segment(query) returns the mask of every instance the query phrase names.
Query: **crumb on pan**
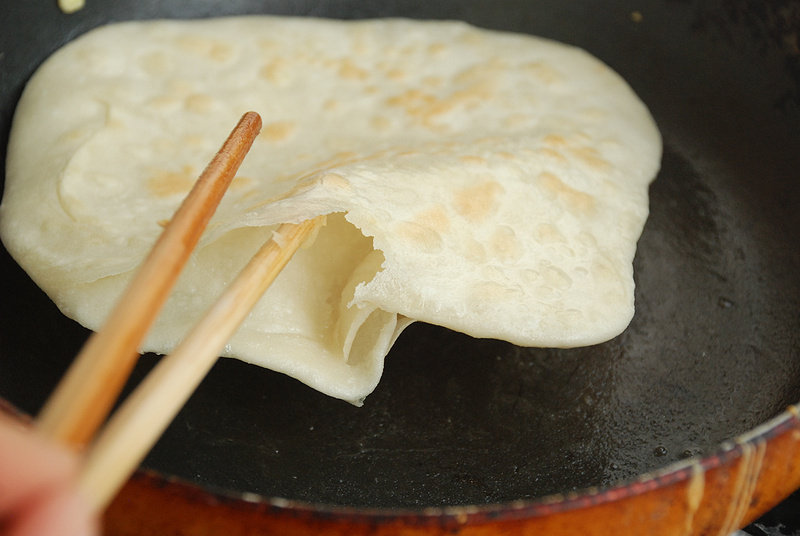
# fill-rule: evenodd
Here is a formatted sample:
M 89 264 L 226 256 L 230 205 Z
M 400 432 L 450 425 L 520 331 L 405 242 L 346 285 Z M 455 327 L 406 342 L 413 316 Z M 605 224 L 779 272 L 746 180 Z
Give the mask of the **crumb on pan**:
M 58 6 L 63 13 L 70 14 L 80 10 L 85 6 L 85 0 L 58 0 Z

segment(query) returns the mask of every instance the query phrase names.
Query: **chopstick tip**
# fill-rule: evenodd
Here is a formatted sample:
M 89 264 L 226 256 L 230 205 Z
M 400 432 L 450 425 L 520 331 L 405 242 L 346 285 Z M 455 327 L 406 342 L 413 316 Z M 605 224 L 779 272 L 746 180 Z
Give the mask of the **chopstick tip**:
M 251 123 L 252 127 L 260 131 L 262 124 L 262 119 L 259 113 L 251 110 L 244 113 L 239 123 Z

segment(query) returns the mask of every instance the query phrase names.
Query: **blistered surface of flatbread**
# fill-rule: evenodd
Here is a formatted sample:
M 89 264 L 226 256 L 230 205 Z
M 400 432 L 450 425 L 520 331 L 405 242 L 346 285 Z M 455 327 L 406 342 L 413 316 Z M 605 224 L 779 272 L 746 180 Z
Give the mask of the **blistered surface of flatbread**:
M 287 18 L 253 17 L 198 21 L 126 23 L 98 29 L 67 45 L 43 65 L 27 86 L 16 114 L 9 148 L 6 188 L 0 214 L 0 232 L 9 251 L 65 313 L 96 329 L 198 174 L 244 111 L 256 110 L 265 124 L 145 347 L 167 352 L 278 224 L 330 213 L 328 223 L 312 246 L 299 253 L 230 343 L 226 353 L 284 372 L 334 396 L 358 402 L 376 386 L 387 350 L 411 318 L 436 323 L 477 336 L 501 338 L 521 345 L 572 346 L 602 342 L 622 332 L 633 315 L 632 258 L 648 210 L 647 189 L 659 166 L 660 138 L 648 111 L 619 76 L 582 50 L 536 38 L 478 30 L 462 23 L 395 20 L 348 22 Z

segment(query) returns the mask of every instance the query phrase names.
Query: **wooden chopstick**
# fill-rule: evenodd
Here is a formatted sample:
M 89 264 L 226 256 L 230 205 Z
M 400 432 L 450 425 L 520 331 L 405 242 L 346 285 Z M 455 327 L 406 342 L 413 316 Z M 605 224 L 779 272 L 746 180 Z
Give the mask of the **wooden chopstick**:
M 91 336 L 60 383 L 39 414 L 37 424 L 43 434 L 63 443 L 77 447 L 84 445 L 95 432 L 107 415 L 137 360 L 139 346 L 168 295 L 175 281 L 261 128 L 261 118 L 256 112 L 248 112 L 241 119 L 219 151 L 201 175 L 192 190 L 177 211 L 100 331 Z
M 79 481 L 84 494 L 98 511 L 104 508 L 138 465 L 216 361 L 219 353 L 255 304 L 306 238 L 314 232 L 323 216 L 297 224 L 283 224 L 273 233 L 273 237 L 263 246 L 173 353 L 163 358 L 110 419 L 87 453 Z

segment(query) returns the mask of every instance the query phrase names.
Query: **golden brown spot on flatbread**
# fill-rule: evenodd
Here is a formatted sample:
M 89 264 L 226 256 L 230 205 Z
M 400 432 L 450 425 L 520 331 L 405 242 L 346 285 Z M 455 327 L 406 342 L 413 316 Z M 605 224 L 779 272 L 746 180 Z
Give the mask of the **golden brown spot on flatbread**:
M 388 129 L 391 125 L 391 120 L 384 116 L 375 116 L 370 119 L 370 124 L 374 129 L 379 130 L 384 130 Z
M 405 108 L 406 112 L 410 114 L 415 114 L 425 106 L 433 103 L 437 100 L 435 96 L 431 94 L 423 92 L 418 89 L 409 89 L 401 94 L 391 97 L 386 100 L 386 105 Z
M 442 77 L 436 76 L 426 76 L 422 81 L 424 85 L 435 88 L 440 87 L 443 83 Z
M 475 140 L 475 144 L 490 144 L 494 145 L 503 143 L 506 139 L 500 136 L 486 136 Z
M 60 136 L 59 140 L 69 141 L 72 142 L 83 139 L 91 135 L 92 131 L 87 127 L 84 126 L 69 130 Z
M 493 58 L 483 63 L 476 64 L 461 71 L 455 76 L 454 80 L 457 84 L 470 85 L 477 83 L 482 83 L 497 76 L 506 66 L 506 62 L 498 58 Z
M 194 90 L 193 84 L 189 81 L 182 79 L 174 79 L 169 82 L 168 87 L 168 93 L 177 97 L 184 97 L 192 93 Z
M 233 48 L 229 44 L 225 43 L 218 42 L 214 42 L 208 54 L 210 58 L 216 61 L 221 62 L 227 61 L 233 57 Z
M 177 38 L 178 47 L 185 52 L 189 52 L 201 54 L 207 51 L 211 47 L 210 42 L 208 39 L 198 35 L 182 35 Z
M 425 227 L 413 222 L 404 221 L 397 224 L 395 227 L 398 239 L 409 242 L 420 251 L 424 253 L 436 253 L 442 250 L 443 244 L 441 236 L 431 228 Z
M 92 47 L 88 46 L 82 47 L 76 51 L 76 56 L 81 63 L 87 64 L 86 67 L 92 68 L 94 64 L 102 60 L 102 55 L 100 51 L 97 51 L 96 47 Z
M 357 66 L 348 59 L 344 59 L 339 62 L 338 76 L 341 78 L 351 80 L 365 80 L 368 76 L 368 72 L 365 70 Z
M 541 82 L 547 85 L 555 84 L 563 81 L 564 77 L 560 72 L 545 62 L 538 61 L 536 62 L 531 62 L 523 65 L 523 70 L 531 74 Z
M 609 162 L 602 158 L 594 147 L 585 146 L 574 149 L 570 149 L 570 153 L 577 157 L 582 162 L 588 166 L 598 171 L 608 171 L 611 166 Z
M 547 158 L 557 161 L 561 164 L 565 164 L 567 161 L 565 157 L 559 152 L 553 149 L 547 148 L 540 148 L 537 152 L 538 155 Z
M 548 146 L 553 147 L 565 147 L 568 143 L 564 137 L 560 135 L 554 134 L 549 134 L 542 139 L 543 143 Z
M 193 94 L 185 99 L 184 103 L 187 110 L 197 113 L 205 113 L 211 110 L 214 104 L 214 100 L 211 96 L 204 94 Z
M 290 67 L 287 61 L 282 58 L 274 58 L 263 66 L 259 72 L 260 77 L 276 85 L 286 85 L 290 80 Z
M 414 222 L 422 226 L 434 229 L 438 231 L 447 231 L 450 227 L 450 219 L 446 211 L 441 206 L 437 206 L 420 212 L 414 217 Z
M 479 156 L 471 155 L 465 155 L 460 157 L 460 161 L 463 163 L 473 165 L 486 165 L 488 161 L 484 158 Z
M 608 113 L 604 110 L 600 108 L 593 107 L 581 110 L 581 114 L 584 118 L 595 121 L 607 119 Z
M 185 165 L 180 171 L 169 171 L 163 170 L 157 172 L 148 179 L 146 185 L 149 192 L 156 197 L 162 198 L 180 194 L 184 194 L 191 189 L 196 180 L 196 173 L 193 167 L 189 165 Z
M 547 191 L 553 194 L 564 202 L 568 209 L 574 212 L 583 213 L 594 209 L 595 205 L 595 199 L 590 195 L 576 189 L 572 188 L 559 179 L 556 175 L 548 172 L 543 172 L 538 177 L 539 184 Z
M 158 138 L 154 138 L 153 147 L 161 154 L 169 154 L 173 153 L 177 150 L 178 142 L 177 140 L 170 138 L 166 138 L 160 137 Z
M 566 238 L 556 226 L 548 223 L 541 223 L 536 228 L 536 237 L 539 242 L 544 243 L 566 243 Z
M 512 228 L 504 225 L 500 225 L 493 231 L 489 244 L 491 253 L 503 263 L 511 263 L 520 259 L 523 253 L 521 244 Z
M 229 59 L 233 54 L 233 49 L 229 44 L 217 41 L 198 35 L 184 35 L 177 38 L 177 43 L 179 48 L 184 51 L 193 54 L 206 57 L 215 61 L 224 61 Z
M 569 189 L 555 174 L 548 172 L 543 172 L 538 176 L 538 180 L 545 190 L 554 195 L 557 195 Z
M 252 178 L 236 176 L 231 182 L 230 189 L 234 191 L 239 191 L 248 188 L 253 185 L 255 181 Z
M 204 146 L 207 140 L 206 140 L 205 136 L 198 134 L 190 134 L 183 137 L 183 141 L 186 145 L 197 146 Z
M 262 130 L 259 136 L 268 141 L 273 142 L 283 141 L 289 138 L 296 131 L 296 123 L 289 121 L 279 121 L 268 124 L 262 128 Z
M 441 98 L 429 93 L 424 92 L 418 89 L 410 89 L 401 94 L 387 99 L 386 104 L 390 106 L 404 108 L 406 113 L 414 118 L 427 127 L 434 127 L 433 122 L 440 116 L 458 108 L 469 109 L 473 108 L 491 97 L 491 84 L 487 81 L 482 81 L 466 88 L 456 90 L 448 95 Z
M 427 49 L 428 54 L 435 55 L 439 54 L 446 50 L 447 46 L 443 43 L 437 42 L 429 45 Z
M 409 56 L 414 54 L 419 48 L 419 46 L 415 44 L 410 44 L 401 48 L 399 51 L 402 56 Z
M 396 81 L 401 80 L 405 78 L 407 74 L 405 70 L 398 68 L 389 70 L 386 75 L 388 79 Z
M 323 110 L 328 111 L 334 111 L 340 108 L 341 104 L 339 100 L 331 98 L 326 100 L 323 104 Z
M 259 39 L 257 44 L 261 50 L 266 51 L 271 51 L 278 47 L 280 43 L 274 40 L 270 39 Z
M 517 127 L 531 123 L 531 118 L 527 115 L 515 113 L 508 116 L 502 121 L 505 127 L 513 128 Z
M 480 45 L 484 43 L 485 39 L 481 34 L 475 31 L 466 31 L 458 36 L 457 40 L 463 43 L 474 45 Z
M 584 144 L 591 143 L 594 139 L 589 135 L 582 131 L 576 131 L 571 135 L 571 139 L 573 140 L 575 144 L 583 143 Z
M 144 71 L 153 76 L 163 75 L 169 69 L 169 62 L 166 56 L 161 52 L 153 52 L 140 57 L 139 64 Z
M 475 223 L 483 221 L 497 209 L 498 203 L 497 196 L 505 190 L 496 181 L 488 181 L 477 185 L 462 189 L 455 192 L 453 203 L 457 213 L 469 221 Z
M 347 190 L 351 190 L 352 186 L 350 182 L 344 177 L 338 174 L 331 173 L 326 175 L 322 178 L 322 182 L 325 186 L 336 189 Z

